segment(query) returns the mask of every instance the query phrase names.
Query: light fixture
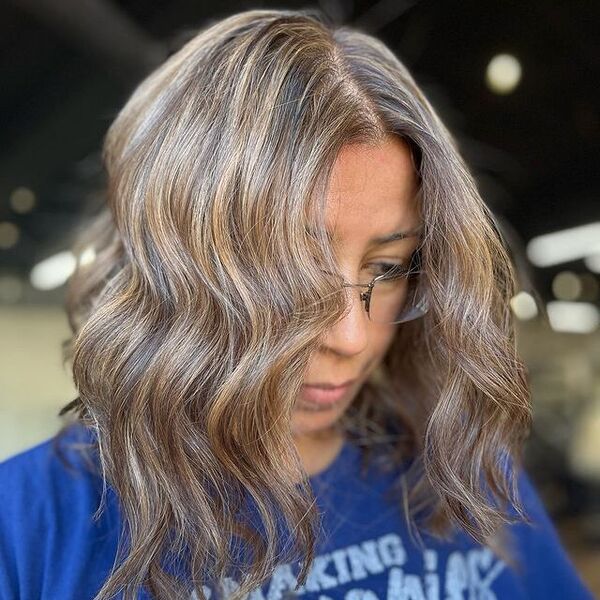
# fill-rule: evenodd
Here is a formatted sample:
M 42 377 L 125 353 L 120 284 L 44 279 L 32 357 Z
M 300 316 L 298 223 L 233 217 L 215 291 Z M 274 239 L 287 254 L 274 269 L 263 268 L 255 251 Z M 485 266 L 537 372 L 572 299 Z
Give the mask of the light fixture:
M 591 333 L 596 330 L 600 321 L 600 315 L 597 307 L 593 303 L 580 302 L 552 301 L 547 303 L 547 312 L 550 325 L 552 329 L 558 332 L 579 333 Z
M 490 61 L 486 70 L 486 82 L 491 91 L 498 94 L 507 94 L 513 91 L 519 83 L 521 79 L 522 69 L 519 60 L 511 54 L 504 53 L 494 56 Z
M 546 267 L 600 254 L 600 221 L 575 227 L 546 234 L 532 238 L 527 245 L 526 252 L 529 259 L 535 266 Z
M 30 275 L 30 281 L 32 286 L 40 290 L 50 290 L 59 287 L 65 283 L 74 270 L 76 265 L 76 261 L 72 252 L 68 251 L 62 251 L 41 261 L 32 268 Z

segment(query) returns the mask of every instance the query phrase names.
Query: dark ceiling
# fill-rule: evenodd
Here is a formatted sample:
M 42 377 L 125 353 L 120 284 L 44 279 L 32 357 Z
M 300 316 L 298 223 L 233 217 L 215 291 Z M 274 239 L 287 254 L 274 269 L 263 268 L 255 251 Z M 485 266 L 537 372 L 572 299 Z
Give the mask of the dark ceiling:
M 483 197 L 523 244 L 535 235 L 599 220 L 600 98 L 600 2 L 464 0 L 428 2 L 393 0 L 348 2 L 328 0 L 318 5 L 337 20 L 353 24 L 378 35 L 398 52 L 458 140 L 462 152 L 478 180 Z M 208 19 L 216 19 L 248 8 L 308 7 L 306 3 L 232 2 L 216 13 L 207 3 L 178 0 L 148 2 L 140 0 L 15 0 L 1 7 L 0 31 L 2 88 L 0 106 L 3 119 L 0 150 L 0 221 L 10 221 L 20 228 L 19 240 L 10 248 L 0 248 L 0 275 L 15 275 L 26 279 L 33 264 L 66 247 L 70 234 L 85 212 L 98 205 L 103 182 L 99 151 L 106 128 L 137 82 Z M 490 58 L 506 51 L 518 57 L 524 70 L 521 84 L 509 95 L 492 94 L 483 77 Z M 539 293 L 550 300 L 552 275 L 564 268 L 585 272 L 582 260 L 558 267 L 532 270 Z M 8 201 L 13 190 L 23 185 L 35 192 L 37 202 L 32 212 L 17 214 Z M 35 300 L 56 299 L 56 294 L 40 294 Z

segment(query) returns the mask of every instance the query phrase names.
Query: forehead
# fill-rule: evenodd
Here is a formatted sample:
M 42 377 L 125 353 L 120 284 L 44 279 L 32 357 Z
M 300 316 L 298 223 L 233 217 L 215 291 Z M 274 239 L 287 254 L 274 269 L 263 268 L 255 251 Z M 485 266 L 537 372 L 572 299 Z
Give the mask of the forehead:
M 343 147 L 336 159 L 327 188 L 326 209 L 325 219 L 327 228 L 337 240 L 350 236 L 368 239 L 374 235 L 385 233 L 397 228 L 411 228 L 419 224 L 418 204 L 416 200 L 418 189 L 418 177 L 413 166 L 408 143 L 396 136 L 389 136 L 385 141 L 377 145 L 365 144 L 353 144 Z

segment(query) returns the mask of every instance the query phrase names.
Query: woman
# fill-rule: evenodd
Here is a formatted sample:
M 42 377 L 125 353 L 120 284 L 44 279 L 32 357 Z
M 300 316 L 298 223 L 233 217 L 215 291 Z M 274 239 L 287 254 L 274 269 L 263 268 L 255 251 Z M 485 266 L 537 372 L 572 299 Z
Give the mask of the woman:
M 79 397 L 60 412 L 77 409 L 78 418 L 57 436 L 2 464 L 1 598 L 170 598 L 277 598 L 301 596 L 323 599 L 589 598 L 521 464 L 522 444 L 530 429 L 531 411 L 524 367 L 516 353 L 509 301 L 517 284 L 507 249 L 451 137 L 405 67 L 382 42 L 358 30 L 330 25 L 317 11 L 253 10 L 228 17 L 205 29 L 140 84 L 110 127 L 103 152 L 108 178 L 107 209 L 76 246 L 77 254 L 92 247 L 96 259 L 79 267 L 70 282 L 67 309 L 74 335 L 65 346 Z M 341 390 L 318 388 L 347 382 Z

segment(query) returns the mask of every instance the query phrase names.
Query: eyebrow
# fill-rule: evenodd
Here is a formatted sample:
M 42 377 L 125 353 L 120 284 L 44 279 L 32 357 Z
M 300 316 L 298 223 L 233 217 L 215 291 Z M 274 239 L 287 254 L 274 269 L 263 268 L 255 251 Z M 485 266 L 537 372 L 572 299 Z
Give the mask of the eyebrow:
M 394 241 L 419 236 L 424 228 L 420 225 L 412 229 L 404 231 L 399 231 L 380 237 L 375 237 L 370 239 L 369 244 L 370 246 L 375 245 L 382 245 Z
M 382 245 L 395 241 L 418 236 L 422 233 L 423 226 L 420 225 L 411 229 L 403 231 L 398 231 L 382 236 L 377 236 L 370 239 L 368 243 L 368 247 Z M 329 240 L 333 242 L 333 237 L 330 231 L 328 229 L 326 233 Z

